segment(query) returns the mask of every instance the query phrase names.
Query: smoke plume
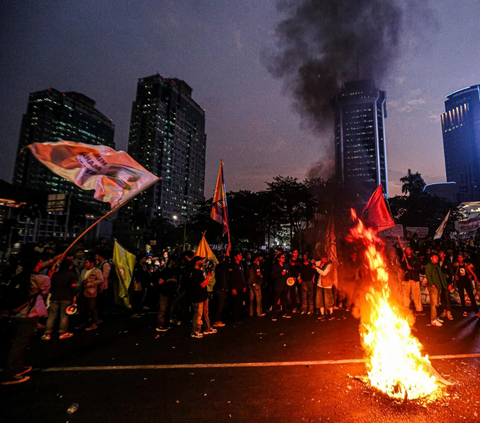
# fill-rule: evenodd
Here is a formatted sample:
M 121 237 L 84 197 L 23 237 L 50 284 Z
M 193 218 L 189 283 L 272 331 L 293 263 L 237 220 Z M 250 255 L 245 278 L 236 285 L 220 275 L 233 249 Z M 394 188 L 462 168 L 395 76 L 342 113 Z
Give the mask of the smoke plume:
M 411 48 L 419 38 L 418 31 L 422 30 L 430 19 L 428 7 L 424 1 L 410 0 L 278 0 L 278 9 L 285 17 L 276 27 L 277 50 L 264 57 L 267 68 L 273 76 L 284 80 L 284 88 L 293 96 L 295 108 L 316 133 L 332 129 L 331 120 L 332 116 L 331 99 L 339 93 L 342 83 L 358 79 L 371 79 L 379 86 L 402 47 Z

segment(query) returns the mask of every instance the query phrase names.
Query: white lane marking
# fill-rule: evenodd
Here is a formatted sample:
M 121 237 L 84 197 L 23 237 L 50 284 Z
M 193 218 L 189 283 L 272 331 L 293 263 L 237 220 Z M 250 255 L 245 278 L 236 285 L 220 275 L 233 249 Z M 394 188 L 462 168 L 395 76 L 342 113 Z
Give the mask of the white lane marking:
M 227 363 L 193 364 L 154 365 L 135 365 L 113 366 L 95 366 L 73 367 L 56 367 L 40 369 L 43 372 L 56 372 L 79 371 L 98 371 L 121 370 L 157 370 L 180 369 L 227 368 L 265 367 L 300 366 L 312 366 L 331 365 L 352 364 L 365 363 L 366 359 L 347 359 L 343 360 L 329 360 L 307 361 L 275 362 Z M 461 359 L 476 358 L 480 358 L 480 353 L 474 353 L 472 354 L 457 354 L 432 356 L 428 358 L 431 360 Z

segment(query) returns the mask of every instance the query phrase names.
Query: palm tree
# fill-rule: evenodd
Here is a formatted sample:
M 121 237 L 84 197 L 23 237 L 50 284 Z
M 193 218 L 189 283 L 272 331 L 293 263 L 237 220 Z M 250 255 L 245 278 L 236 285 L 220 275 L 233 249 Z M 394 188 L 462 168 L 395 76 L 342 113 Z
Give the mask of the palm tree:
M 408 169 L 407 175 L 399 179 L 402 183 L 402 194 L 408 194 L 411 196 L 417 196 L 422 193 L 424 188 L 426 184 L 420 173 L 416 172 L 417 173 L 412 173 L 411 169 Z

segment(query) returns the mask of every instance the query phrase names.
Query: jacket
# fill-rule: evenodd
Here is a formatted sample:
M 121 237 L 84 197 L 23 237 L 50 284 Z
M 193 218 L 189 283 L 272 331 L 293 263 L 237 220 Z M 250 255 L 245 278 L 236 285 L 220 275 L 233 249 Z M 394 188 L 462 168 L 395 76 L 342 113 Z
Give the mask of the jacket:
M 441 267 L 438 264 L 436 265 L 430 262 L 426 265 L 425 272 L 429 287 L 433 285 L 440 291 L 443 289 L 447 289 L 448 285 L 446 280 L 445 275 L 442 271 Z

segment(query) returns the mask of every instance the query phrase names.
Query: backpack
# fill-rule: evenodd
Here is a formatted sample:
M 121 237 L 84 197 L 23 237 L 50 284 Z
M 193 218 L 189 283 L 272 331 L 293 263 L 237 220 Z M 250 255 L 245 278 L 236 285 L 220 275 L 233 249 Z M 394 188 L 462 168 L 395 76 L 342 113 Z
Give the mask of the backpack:
M 27 315 L 35 303 L 36 298 L 40 292 L 40 290 L 33 294 L 30 293 L 31 289 L 31 274 L 26 272 L 21 272 L 13 277 L 8 284 L 1 285 L 0 290 L 0 309 L 4 314 L 5 312 L 10 316 L 14 315 L 23 310 L 28 306 Z

